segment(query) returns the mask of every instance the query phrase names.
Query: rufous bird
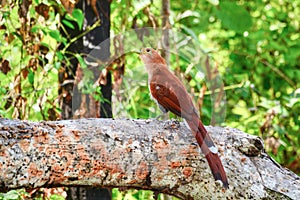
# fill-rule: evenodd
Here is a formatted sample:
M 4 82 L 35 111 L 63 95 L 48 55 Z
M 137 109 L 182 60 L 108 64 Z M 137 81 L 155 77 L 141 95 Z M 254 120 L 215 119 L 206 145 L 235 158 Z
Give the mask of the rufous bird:
M 214 179 L 222 181 L 224 187 L 228 188 L 229 186 L 225 171 L 218 155 L 218 151 L 207 131 L 199 118 L 198 113 L 194 105 L 190 96 L 181 81 L 169 70 L 165 60 L 157 51 L 151 48 L 143 48 L 140 53 L 140 57 L 143 62 L 148 73 L 148 77 L 149 89 L 152 97 L 157 103 L 161 111 L 165 113 L 169 111 L 180 117 L 184 118 L 197 141 L 208 162 L 210 168 L 212 172 Z

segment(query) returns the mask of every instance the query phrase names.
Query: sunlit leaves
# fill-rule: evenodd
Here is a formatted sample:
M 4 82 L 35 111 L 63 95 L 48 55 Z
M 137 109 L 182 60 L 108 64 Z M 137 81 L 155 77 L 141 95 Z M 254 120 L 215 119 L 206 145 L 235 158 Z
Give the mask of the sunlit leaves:
M 71 29 L 75 29 L 75 26 L 68 20 L 64 19 L 63 18 L 62 23 Z
M 49 30 L 49 35 L 57 41 L 59 42 L 63 40 L 62 39 L 60 32 L 57 30 Z
M 74 23 L 76 23 L 81 31 L 83 24 L 84 20 L 84 16 L 83 12 L 79 9 L 73 9 L 72 14 L 73 15 L 67 14 L 66 15 L 64 19 L 62 19 L 62 23 L 71 29 L 75 29 Z
M 29 70 L 28 77 L 27 75 L 29 83 L 32 85 L 34 84 L 34 72 L 31 70 Z
M 75 54 L 75 56 L 77 59 L 79 63 L 81 68 L 84 69 L 88 66 L 87 65 L 82 56 L 78 54 Z
M 221 1 L 219 6 L 220 6 L 219 10 L 217 11 L 217 15 L 221 20 L 223 26 L 229 29 L 233 30 L 238 33 L 242 33 L 250 29 L 252 25 L 252 20 L 250 15 L 247 10 L 243 7 L 238 5 L 234 2 Z
M 81 30 L 83 25 L 84 19 L 84 15 L 80 9 L 74 9 L 72 13 L 72 16 L 75 18 L 79 28 Z

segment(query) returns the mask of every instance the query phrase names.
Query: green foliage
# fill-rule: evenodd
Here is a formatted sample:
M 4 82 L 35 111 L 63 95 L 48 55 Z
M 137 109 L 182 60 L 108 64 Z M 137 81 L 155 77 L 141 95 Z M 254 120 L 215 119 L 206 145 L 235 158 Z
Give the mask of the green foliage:
M 67 38 L 61 34 L 60 29 L 64 29 L 64 26 L 70 26 L 72 20 L 82 27 L 83 21 L 83 15 L 81 10 L 74 9 L 72 15 L 66 14 L 62 24 L 60 22 L 61 14 L 66 12 L 62 6 L 54 1 L 50 1 L 47 5 L 38 0 L 32 2 L 28 7 L 22 7 L 26 12 L 25 16 L 19 11 L 22 2 L 8 3 L 1 7 L 0 34 L 0 60 L 2 73 L 0 73 L 0 95 L 3 100 L 0 104 L 0 117 L 39 120 L 56 119 L 59 114 L 58 99 L 58 72 L 63 62 L 67 62 L 65 49 L 58 50 L 59 45 L 62 43 L 66 44 Z M 74 56 L 83 64 L 81 55 Z
M 15 190 L 12 190 L 6 193 L 0 193 L 0 199 L 3 200 L 18 200 L 22 199 L 21 196 L 23 195 L 20 193 L 23 193 L 23 190 L 19 191 Z
M 66 199 L 62 196 L 55 194 L 54 194 L 50 196 L 50 200 L 63 200 Z
M 45 198 L 42 193 L 40 194 L 35 195 L 35 197 L 33 197 L 27 192 L 23 189 L 18 189 L 20 190 L 10 190 L 9 192 L 5 193 L 0 193 L 0 200 L 22 200 L 26 199 L 41 200 L 47 199 L 52 200 L 62 200 L 66 199 L 64 197 L 57 194 L 48 195 L 51 197 Z
M 296 22 L 296 16 L 300 14 L 299 3 L 279 2 L 274 1 L 267 3 L 259 1 L 255 1 L 255 5 L 252 1 L 241 4 L 252 15 L 252 19 L 254 26 L 241 34 L 238 30 L 233 35 L 224 33 L 225 38 L 212 37 L 211 40 L 219 40 L 222 50 L 228 52 L 228 56 L 223 58 L 227 65 L 224 65 L 226 72 L 223 76 L 226 85 L 244 83 L 242 87 L 227 92 L 228 105 L 228 112 L 226 120 L 228 125 L 236 127 L 250 133 L 256 134 L 261 136 L 265 139 L 267 148 L 270 153 L 274 154 L 277 161 L 288 166 L 291 162 L 299 160 L 299 149 L 300 145 L 298 137 L 299 131 L 299 107 L 300 99 L 296 94 L 299 89 L 300 62 L 299 61 L 300 56 L 299 51 L 294 50 L 295 45 L 299 44 L 300 39 L 300 35 L 295 32 L 300 27 Z M 270 138 L 274 138 L 278 146 L 274 147 L 269 141 Z M 225 27 L 235 31 L 235 27 L 230 26 Z M 224 18 L 220 17 L 222 25 Z M 215 16 L 219 17 L 217 11 Z M 293 170 L 299 169 L 299 166 Z
M 248 11 L 243 7 L 236 4 L 236 2 L 233 2 L 221 1 L 219 7 L 220 8 L 216 10 L 216 16 L 220 19 L 223 26 L 236 32 L 237 33 L 242 33 L 247 30 L 251 29 L 252 24 L 251 17 Z
M 129 190 L 122 192 L 121 192 L 116 188 L 112 190 L 112 200 L 154 200 L 154 194 L 152 191 L 138 190 Z M 165 198 L 161 197 L 162 195 L 162 194 L 160 194 L 157 199 L 160 200 Z M 175 200 L 178 198 L 172 197 L 169 199 Z

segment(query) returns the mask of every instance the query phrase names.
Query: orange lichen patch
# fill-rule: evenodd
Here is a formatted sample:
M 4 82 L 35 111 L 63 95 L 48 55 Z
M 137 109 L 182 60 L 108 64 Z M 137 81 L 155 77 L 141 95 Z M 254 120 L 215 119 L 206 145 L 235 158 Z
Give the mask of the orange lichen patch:
M 39 144 L 40 143 L 46 144 L 49 143 L 49 134 L 45 132 L 37 130 L 39 131 L 35 134 L 34 133 L 33 139 L 34 143 L 33 144 L 34 147 L 37 147 Z
M 121 179 L 127 174 L 121 168 L 119 164 L 109 164 L 104 162 L 98 161 L 94 161 L 91 163 L 92 167 L 91 170 L 89 174 L 89 175 L 84 174 L 85 177 L 89 176 L 92 177 L 99 177 L 106 176 L 105 174 L 107 173 L 111 175 L 111 176 L 116 175 L 113 177 L 117 179 Z M 104 174 L 102 173 L 105 172 Z
M 71 130 L 72 134 L 75 136 L 79 136 L 80 135 L 78 130 Z
M 56 137 L 61 137 L 63 134 L 62 128 L 58 128 L 60 129 L 56 129 L 55 136 Z
M 58 153 L 58 152 L 62 150 L 60 149 L 59 149 L 57 145 L 53 145 L 49 146 L 46 146 L 45 149 L 45 154 L 48 156 L 54 155 Z
M 56 139 L 59 145 L 67 144 L 71 144 L 75 142 L 78 142 L 80 139 L 81 138 L 79 133 L 75 130 L 71 130 L 64 128 L 65 129 L 60 129 L 56 130 L 55 134 L 54 135 L 54 139 Z
M 19 146 L 23 152 L 27 152 L 30 148 L 30 141 L 26 139 L 23 139 L 25 140 L 21 140 L 19 143 Z
M 109 168 L 110 168 L 112 174 L 119 173 L 123 173 L 119 164 L 113 164 L 109 166 L 106 167 Z
M 130 138 L 127 143 L 128 144 L 132 144 L 133 143 L 133 139 L 131 138 Z
M 126 174 L 124 172 L 120 172 L 117 177 L 117 179 L 122 179 Z
M 132 149 L 131 145 L 133 142 L 134 141 L 130 138 L 127 143 L 126 147 L 126 151 L 127 153 L 132 151 Z
M 64 171 L 64 166 L 63 166 L 59 164 L 56 164 L 52 165 L 52 169 L 51 167 L 52 171 L 53 171 L 57 173 Z
M 85 146 L 81 144 L 77 144 L 77 152 L 79 156 L 82 161 L 90 162 L 90 155 L 86 152 L 86 148 Z
M 95 154 L 98 156 L 93 158 L 90 163 L 91 167 L 90 172 L 90 176 L 98 177 L 101 176 L 102 172 L 109 172 L 109 174 L 114 175 L 115 173 L 116 177 L 114 177 L 120 179 L 125 176 L 124 170 L 122 169 L 123 165 L 120 163 L 116 162 L 123 153 L 124 155 L 124 148 L 117 148 L 113 151 L 111 152 L 107 152 L 107 144 L 105 143 L 101 140 L 92 140 L 90 144 L 90 148 L 91 154 Z M 84 159 L 89 159 L 88 155 L 87 153 L 87 157 L 83 156 Z M 98 153 L 93 153 L 92 151 L 96 151 Z
M 244 156 L 242 159 L 241 157 L 241 161 L 243 164 L 246 160 L 246 158 Z
M 133 151 L 133 149 L 129 146 L 128 145 L 125 151 L 128 153 Z
M 135 173 L 138 179 L 142 180 L 146 179 L 147 176 L 149 172 L 148 171 L 148 166 L 146 162 L 141 162 L 136 170 L 136 172 Z
M 66 126 L 62 124 L 56 124 L 57 127 L 62 128 Z
M 157 149 L 165 149 L 166 147 L 167 145 L 168 147 L 168 143 L 163 139 L 161 139 L 159 140 L 161 141 L 157 141 L 160 139 L 158 139 L 157 139 L 154 144 L 154 148 Z
M 193 173 L 193 169 L 190 167 L 184 167 L 183 169 L 183 173 L 186 178 L 189 178 Z
M 59 166 L 55 165 L 57 166 L 53 166 L 53 169 L 50 177 L 49 184 L 55 183 L 62 184 L 60 183 L 64 181 L 68 178 L 67 177 L 63 175 L 63 171 L 61 171 Z
M 119 173 L 123 174 L 124 170 L 124 166 L 122 160 L 120 163 L 119 159 L 120 157 L 124 158 L 126 157 L 125 154 L 124 148 L 123 146 L 119 146 L 115 147 L 113 151 L 107 152 L 106 149 L 107 147 L 103 146 L 105 147 L 101 150 L 102 155 L 101 158 L 104 163 L 105 161 L 106 166 L 111 169 L 111 173 L 113 174 L 115 173 Z
M 6 152 L 5 147 L 1 146 L 0 149 L 0 156 L 4 158 L 7 157 L 7 153 Z M 7 147 L 6 146 L 6 148 L 7 148 Z
M 154 165 L 157 169 L 161 171 L 165 170 L 167 166 L 168 166 L 170 161 L 167 158 L 169 152 L 170 146 L 166 140 L 164 139 L 166 138 L 155 138 L 153 141 L 153 146 L 157 151 L 158 160 Z
M 71 144 L 73 141 L 72 137 L 71 139 L 69 135 L 62 135 L 58 137 L 55 137 L 57 140 L 59 144 Z
M 43 152 L 45 150 L 45 146 L 43 145 L 38 145 L 40 144 L 37 145 L 36 143 L 35 148 L 38 150 L 36 151 Z
M 83 133 L 77 130 L 70 130 L 71 134 L 72 136 L 73 134 L 73 138 L 75 141 L 79 141 L 81 138 L 81 134 Z
M 101 177 L 101 176 L 100 172 L 103 171 L 107 171 L 109 170 L 105 164 L 105 163 L 102 162 L 97 160 L 92 160 L 91 166 L 92 164 L 92 166 L 90 175 L 94 177 Z
M 36 165 L 35 163 L 30 163 L 28 169 L 29 178 L 30 177 L 42 177 L 44 173 L 43 170 L 39 170 Z
M 65 174 L 69 174 L 68 173 L 73 171 L 67 168 L 71 166 L 69 166 L 65 164 L 55 163 L 57 164 L 53 164 L 51 170 L 50 183 L 61 183 L 61 182 L 66 180 L 67 178 L 68 180 L 68 176 Z
M 138 181 L 134 179 L 135 180 L 132 180 L 126 183 L 130 184 L 134 184 L 138 182 Z
M 181 166 L 182 165 L 180 161 L 174 161 L 176 162 L 171 162 L 171 168 L 177 168 Z
M 179 153 L 183 155 L 185 157 L 187 156 L 185 155 L 194 156 L 199 156 L 199 147 L 198 147 L 194 145 L 189 145 L 189 148 L 187 149 L 181 149 L 181 151 Z

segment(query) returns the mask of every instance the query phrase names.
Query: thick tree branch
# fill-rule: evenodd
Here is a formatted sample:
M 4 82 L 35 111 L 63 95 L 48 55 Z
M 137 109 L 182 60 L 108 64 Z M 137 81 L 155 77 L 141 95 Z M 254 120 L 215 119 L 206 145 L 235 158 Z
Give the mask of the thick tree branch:
M 270 158 L 264 151 L 262 141 L 258 138 L 230 128 L 207 127 L 219 149 L 220 155 L 228 177 L 230 186 L 229 190 L 224 190 L 220 183 L 214 181 L 204 156 L 200 152 L 195 140 L 189 130 L 181 123 L 170 121 L 164 122 L 153 120 L 127 120 L 93 119 L 70 120 L 51 122 L 34 122 L 0 119 L 0 191 L 24 187 L 28 188 L 66 186 L 83 186 L 137 188 L 151 190 L 171 194 L 184 199 L 238 198 L 269 199 L 279 198 L 284 199 L 296 199 L 300 197 L 300 180 L 298 176 L 288 170 L 283 168 Z

